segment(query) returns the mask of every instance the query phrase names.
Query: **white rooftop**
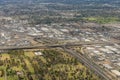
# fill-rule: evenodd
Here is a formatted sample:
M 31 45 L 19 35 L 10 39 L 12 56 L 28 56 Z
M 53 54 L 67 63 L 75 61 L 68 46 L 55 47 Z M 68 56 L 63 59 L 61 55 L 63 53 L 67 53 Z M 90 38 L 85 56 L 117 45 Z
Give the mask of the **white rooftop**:
M 99 51 L 95 50 L 95 51 L 92 52 L 96 53 L 101 53 Z
M 120 66 L 120 63 L 117 63 L 118 66 Z
M 116 70 L 111 70 L 111 72 L 118 76 L 120 76 L 120 72 Z
M 35 52 L 35 55 L 42 55 L 42 53 L 40 52 Z
M 103 66 L 109 69 L 110 69 L 114 68 L 112 67 L 108 64 L 103 64 Z
M 92 50 L 96 48 L 91 47 L 87 47 L 88 50 Z

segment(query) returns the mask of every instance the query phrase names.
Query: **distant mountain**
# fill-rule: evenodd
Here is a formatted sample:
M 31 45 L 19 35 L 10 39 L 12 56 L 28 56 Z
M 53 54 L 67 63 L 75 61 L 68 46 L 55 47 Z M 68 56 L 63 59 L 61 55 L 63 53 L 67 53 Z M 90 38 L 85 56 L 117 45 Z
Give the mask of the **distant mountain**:
M 113 4 L 119 4 L 120 2 L 120 0 L 0 0 L 0 3 L 39 3 L 37 2 L 44 3 L 60 3 L 71 4 L 75 4 L 88 3 L 93 3 L 106 4 L 104 3 Z
M 75 5 L 76 7 L 76 5 L 80 6 L 84 6 L 82 7 L 84 8 L 88 7 L 87 8 L 91 7 L 92 9 L 92 6 L 94 10 L 96 7 L 96 9 L 100 8 L 98 9 L 106 7 L 104 8 L 112 8 L 110 9 L 114 8 L 118 8 L 116 9 L 120 8 L 120 0 L 0 0 L 0 5 L 15 4 L 26 4 L 24 5 L 28 4 L 32 4 L 47 3 L 59 3 L 66 4 Z M 85 5 L 86 7 L 84 7 Z

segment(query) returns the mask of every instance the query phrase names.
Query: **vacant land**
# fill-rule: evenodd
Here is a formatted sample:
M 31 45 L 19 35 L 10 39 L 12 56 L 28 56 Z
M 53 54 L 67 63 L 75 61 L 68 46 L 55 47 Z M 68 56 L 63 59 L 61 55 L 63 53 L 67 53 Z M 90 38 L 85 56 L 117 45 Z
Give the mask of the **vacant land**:
M 0 80 L 33 80 L 99 80 L 99 78 L 84 66 L 80 63 L 75 58 L 68 54 L 63 51 L 56 50 L 52 49 L 53 50 L 43 50 L 35 52 L 31 52 L 17 51 L 11 51 L 8 53 L 6 53 L 0 54 Z M 36 53 L 41 53 L 39 54 L 34 54 Z

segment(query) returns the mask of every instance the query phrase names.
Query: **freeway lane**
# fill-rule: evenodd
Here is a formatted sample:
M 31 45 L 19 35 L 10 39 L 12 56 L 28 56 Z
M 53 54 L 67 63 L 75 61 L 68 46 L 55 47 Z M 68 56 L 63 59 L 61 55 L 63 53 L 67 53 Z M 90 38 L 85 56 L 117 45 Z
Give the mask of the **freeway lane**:
M 109 45 L 114 43 L 102 42 L 82 42 L 80 43 L 74 43 L 60 44 L 46 45 L 39 45 L 35 46 L 37 45 L 27 46 L 9 46 L 3 47 L 5 46 L 0 47 L 0 50 L 13 50 L 26 49 L 36 49 L 45 48 L 49 48 L 62 47 L 67 46 L 65 47 L 70 46 L 75 46 L 88 45 Z
M 82 55 L 76 52 L 73 52 L 72 50 L 65 48 L 64 49 L 65 51 L 71 54 L 77 58 L 80 62 L 84 63 L 84 65 L 85 65 L 92 70 L 95 71 L 95 72 L 106 80 L 114 80 L 112 79 L 109 77 L 108 77 L 107 73 L 106 73 L 98 67 L 93 63 L 91 62 Z

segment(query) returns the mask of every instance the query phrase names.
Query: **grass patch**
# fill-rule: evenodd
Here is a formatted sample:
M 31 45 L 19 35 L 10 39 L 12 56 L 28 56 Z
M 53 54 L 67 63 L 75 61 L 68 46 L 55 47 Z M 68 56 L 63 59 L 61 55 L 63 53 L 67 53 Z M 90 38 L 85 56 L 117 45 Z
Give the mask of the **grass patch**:
M 28 68 L 31 73 L 34 73 L 34 70 L 30 62 L 26 59 L 24 60 Z
M 17 74 L 16 76 L 10 76 L 6 77 L 9 79 L 7 80 L 18 80 Z M 3 80 L 4 80 L 4 79 L 3 78 Z
M 22 69 L 22 67 L 18 66 L 20 67 L 15 67 L 15 66 L 11 68 L 16 71 L 21 71 Z
M 43 63 L 47 63 L 46 59 L 42 56 L 39 57 Z
M 35 55 L 32 51 L 30 52 L 26 52 L 24 53 L 26 57 L 27 56 L 31 58 L 33 58 Z
M 84 17 L 86 18 L 82 18 L 87 21 L 100 23 L 102 24 L 109 23 L 119 22 L 120 20 L 119 18 L 115 17 Z
M 10 58 L 9 54 L 2 54 L 1 60 L 10 59 Z
M 4 80 L 4 77 L 0 77 L 0 80 Z

